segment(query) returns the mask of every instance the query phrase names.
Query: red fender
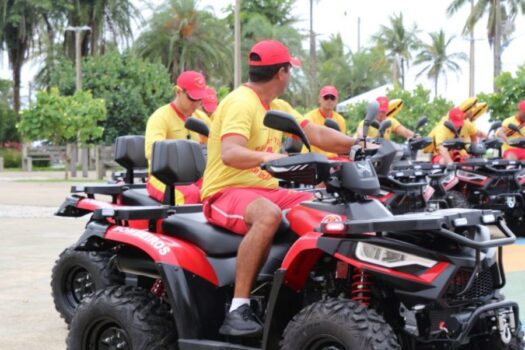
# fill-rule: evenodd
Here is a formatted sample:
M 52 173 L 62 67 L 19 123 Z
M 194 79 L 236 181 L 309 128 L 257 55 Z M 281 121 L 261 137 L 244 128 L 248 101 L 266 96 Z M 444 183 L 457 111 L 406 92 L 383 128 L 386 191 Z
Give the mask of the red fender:
M 87 198 L 83 198 L 85 199 L 80 199 L 77 203 L 77 207 L 81 209 L 87 210 L 92 212 L 96 210 L 96 209 L 109 208 L 114 208 L 117 206 L 108 202 L 93 199 Z
M 106 231 L 105 238 L 111 240 L 121 243 L 125 243 L 138 248 L 146 253 L 157 263 L 161 263 L 178 266 L 199 276 L 215 285 L 219 284 L 218 277 L 207 259 L 203 251 L 190 243 L 168 236 L 161 234 L 153 234 L 145 230 L 121 226 L 112 226 Z
M 292 245 L 285 257 L 282 264 L 282 268 L 286 270 L 284 283 L 291 288 L 295 290 L 299 290 L 303 288 L 305 282 L 312 268 L 320 257 L 322 256 L 323 252 L 317 248 L 317 242 L 322 233 L 317 232 L 310 232 L 303 235 Z
M 321 222 L 346 221 L 346 216 L 323 211 L 299 205 L 294 207 L 287 213 L 286 217 L 290 223 L 291 229 L 300 236 L 311 232 L 320 227 Z

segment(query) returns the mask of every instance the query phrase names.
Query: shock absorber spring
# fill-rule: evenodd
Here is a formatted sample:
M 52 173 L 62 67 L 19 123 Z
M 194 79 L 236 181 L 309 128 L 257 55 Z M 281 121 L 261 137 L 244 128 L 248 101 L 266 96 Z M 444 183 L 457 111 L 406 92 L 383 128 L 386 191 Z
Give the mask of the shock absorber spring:
M 161 279 L 157 279 L 154 283 L 150 290 L 150 292 L 154 295 L 159 298 L 163 298 L 165 294 L 165 287 L 163 282 Z
M 371 276 L 362 270 L 360 269 L 355 269 L 352 275 L 351 292 L 351 299 L 368 307 L 371 297 L 371 286 L 372 288 Z

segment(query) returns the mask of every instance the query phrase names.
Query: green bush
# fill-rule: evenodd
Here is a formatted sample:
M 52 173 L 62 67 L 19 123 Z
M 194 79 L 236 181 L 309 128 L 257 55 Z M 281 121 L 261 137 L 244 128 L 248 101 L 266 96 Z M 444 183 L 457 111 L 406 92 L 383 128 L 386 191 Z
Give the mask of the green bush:
M 19 151 L 15 149 L 7 148 L 3 148 L 5 149 L 0 149 L 0 157 L 4 157 L 4 167 L 7 168 L 17 168 L 21 166 L 21 157 L 22 159 L 21 151 Z

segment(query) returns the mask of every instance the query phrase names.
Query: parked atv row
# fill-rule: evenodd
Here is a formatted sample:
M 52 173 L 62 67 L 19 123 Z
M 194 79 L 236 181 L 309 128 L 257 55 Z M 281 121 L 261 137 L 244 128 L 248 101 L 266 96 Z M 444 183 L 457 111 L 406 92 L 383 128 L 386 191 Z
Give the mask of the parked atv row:
M 388 170 L 399 151 L 392 143 L 384 142 L 378 150 L 371 152 L 358 148 L 354 149 L 352 162 L 333 162 L 318 154 L 303 154 L 263 164 L 264 169 L 277 178 L 306 185 L 323 184 L 330 195 L 296 207 L 286 213 L 266 263 L 259 276 L 251 299 L 265 326 L 264 337 L 240 340 L 224 338 L 217 333 L 233 291 L 236 255 L 240 237 L 206 223 L 199 206 L 123 206 L 121 202 L 95 208 L 92 200 L 93 214 L 85 232 L 71 251 L 110 256 L 110 265 L 122 279 L 110 283 L 83 302 L 73 317 L 68 338 L 68 349 L 361 349 L 366 348 L 393 349 L 458 348 L 503 349 L 523 346 L 518 304 L 504 299 L 499 291 L 505 283 L 500 247 L 514 242 L 514 238 L 498 211 L 465 209 L 448 210 L 393 216 L 381 203 L 369 196 L 379 196 L 380 186 L 373 163 L 381 164 Z M 200 179 L 204 166 L 204 155 L 196 151 L 199 146 L 189 140 L 156 142 L 151 172 L 173 191 L 176 185 Z M 292 117 L 271 111 L 265 120 L 266 126 L 296 134 L 308 146 L 308 141 Z M 503 238 L 491 239 L 488 226 L 501 232 Z

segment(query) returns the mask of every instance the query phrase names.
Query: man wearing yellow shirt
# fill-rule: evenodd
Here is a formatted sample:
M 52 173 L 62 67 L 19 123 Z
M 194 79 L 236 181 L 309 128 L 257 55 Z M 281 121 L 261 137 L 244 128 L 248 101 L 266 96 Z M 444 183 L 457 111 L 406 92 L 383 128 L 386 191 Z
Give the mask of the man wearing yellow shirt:
M 384 139 L 390 140 L 392 131 L 396 134 L 405 138 L 410 138 L 414 137 L 414 132 L 404 127 L 396 118 L 392 117 L 388 117 L 389 106 L 389 102 L 388 97 L 384 96 L 379 96 L 376 100 L 379 104 L 379 110 L 376 119 L 379 123 L 383 122 L 387 118 L 392 121 L 391 127 L 386 130 L 384 134 Z M 363 138 L 363 131 L 364 121 L 361 121 L 358 126 L 356 133 L 356 138 Z M 373 138 L 378 136 L 378 130 L 374 128 L 370 127 L 368 131 L 367 137 Z
M 213 88 L 208 86 L 206 89 L 206 93 L 202 101 L 202 109 L 207 115 L 211 120 L 213 114 L 217 108 L 218 104 L 218 98 L 216 92 Z
M 518 160 L 525 160 L 525 149 L 518 148 L 514 147 L 510 147 L 508 143 L 510 139 L 514 139 L 524 137 L 517 132 L 516 132 L 508 128 L 509 124 L 513 124 L 517 125 L 524 136 L 525 134 L 525 99 L 518 104 L 518 111 L 515 115 L 508 118 L 503 121 L 502 126 L 497 132 L 497 136 L 506 141 L 502 148 L 503 152 L 503 156 L 505 159 Z
M 176 98 L 170 103 L 157 109 L 150 117 L 147 123 L 145 137 L 145 154 L 149 164 L 151 157 L 153 143 L 157 141 L 169 139 L 187 139 L 202 142 L 204 141 L 201 136 L 186 129 L 184 125 L 186 118 L 192 115 L 201 105 L 201 101 L 205 94 L 206 84 L 204 76 L 201 73 L 193 71 L 185 71 L 178 76 L 176 83 Z M 175 203 L 178 205 L 183 204 L 200 203 L 200 190 L 198 184 L 190 184 L 192 185 L 176 186 Z M 164 197 L 165 185 L 159 180 L 150 175 L 147 184 L 147 190 L 150 196 L 161 203 Z M 209 124 L 206 115 L 198 117 L 202 119 Z
M 441 120 L 431 133 L 434 141 L 434 148 L 432 162 L 436 164 L 440 164 L 444 165 L 453 163 L 457 155 L 462 158 L 466 158 L 468 155 L 465 150 L 459 151 L 450 151 L 441 144 L 445 141 L 450 140 L 455 138 L 455 134 L 445 126 L 445 121 L 449 119 L 459 132 L 459 138 L 467 141 L 473 136 L 469 134 L 470 130 L 465 127 L 465 114 L 457 107 L 450 110 L 446 120 Z
M 344 118 L 334 110 L 338 100 L 338 90 L 333 86 L 325 86 L 320 89 L 319 100 L 320 107 L 308 112 L 304 117 L 316 125 L 323 126 L 326 119 L 333 119 L 338 124 L 340 131 L 346 134 L 346 123 Z M 326 152 L 317 147 L 313 146 L 311 151 L 323 154 L 329 158 L 338 157 L 336 153 Z M 303 152 L 306 152 L 306 147 L 303 147 Z
M 264 126 L 263 120 L 267 110 L 274 109 L 291 112 L 296 118 L 313 145 L 334 153 L 347 153 L 354 143 L 354 139 L 332 129 L 318 126 L 304 119 L 285 102 L 276 99 L 286 91 L 291 75 L 291 67 L 300 65 L 300 60 L 291 57 L 287 47 L 278 41 L 264 40 L 254 45 L 249 54 L 249 81 L 233 91 L 221 101 L 214 115 L 208 145 L 208 157 L 203 183 L 202 195 L 205 215 L 209 222 L 226 228 L 234 233 L 244 236 L 238 251 L 236 264 L 237 268 L 234 295 L 229 312 L 218 332 L 230 336 L 256 336 L 262 334 L 262 326 L 252 312 L 249 300 L 253 283 L 269 251 L 274 236 L 282 218 L 282 211 L 311 198 L 311 194 L 278 188 L 278 181 L 259 167 L 263 163 L 287 156 L 278 153 L 281 146 L 282 132 Z

